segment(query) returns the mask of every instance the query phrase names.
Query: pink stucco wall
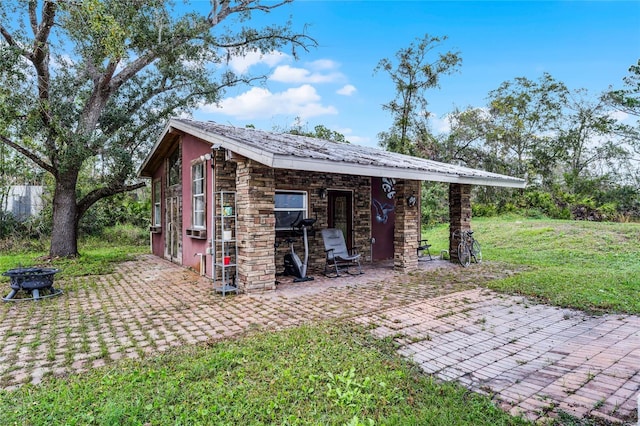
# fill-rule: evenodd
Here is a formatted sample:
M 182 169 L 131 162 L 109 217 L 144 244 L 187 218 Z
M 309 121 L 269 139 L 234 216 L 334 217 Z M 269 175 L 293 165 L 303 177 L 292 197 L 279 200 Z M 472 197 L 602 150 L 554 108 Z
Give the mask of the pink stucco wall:
M 211 154 L 211 145 L 196 138 L 190 135 L 185 135 L 182 139 L 182 195 L 183 199 L 182 204 L 183 208 L 182 215 L 183 221 L 182 238 L 183 242 L 182 261 L 183 265 L 192 268 L 196 271 L 200 272 L 200 257 L 196 254 L 201 253 L 206 254 L 206 249 L 210 244 L 210 240 L 213 234 L 211 218 L 212 206 L 212 196 L 211 192 L 212 186 L 211 160 L 207 161 L 205 166 L 206 180 L 205 186 L 206 200 L 206 219 L 207 239 L 202 239 L 192 238 L 186 234 L 186 230 L 191 226 L 191 178 L 191 167 L 192 161 L 198 159 L 201 155 Z M 212 265 L 212 261 L 211 256 L 205 256 L 206 262 L 206 275 L 211 277 Z

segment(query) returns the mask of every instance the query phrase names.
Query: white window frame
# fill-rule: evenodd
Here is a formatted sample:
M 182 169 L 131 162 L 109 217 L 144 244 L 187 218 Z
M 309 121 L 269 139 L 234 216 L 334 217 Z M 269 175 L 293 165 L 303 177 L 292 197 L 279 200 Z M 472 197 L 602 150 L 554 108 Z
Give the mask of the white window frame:
M 152 182 L 153 190 L 153 209 L 152 226 L 156 227 L 160 227 L 162 222 L 161 207 L 161 193 L 162 195 L 161 179 L 157 179 Z
M 300 208 L 295 208 L 284 206 L 279 207 L 276 203 L 277 196 L 274 200 L 274 212 L 276 216 L 276 231 L 285 230 L 292 230 L 291 226 L 282 227 L 278 227 L 277 214 L 279 212 L 302 212 L 300 219 L 307 218 L 308 206 L 308 191 L 292 190 L 276 190 L 275 192 L 276 196 L 284 194 L 297 195 L 301 195 L 303 198 L 303 206 Z
M 191 229 L 206 229 L 206 171 L 205 162 L 199 161 L 191 164 L 191 191 L 192 195 L 191 216 Z M 201 169 L 201 176 L 196 176 L 196 168 Z M 201 189 L 197 193 L 197 183 L 201 182 Z M 197 209 L 199 199 L 201 202 L 201 209 Z

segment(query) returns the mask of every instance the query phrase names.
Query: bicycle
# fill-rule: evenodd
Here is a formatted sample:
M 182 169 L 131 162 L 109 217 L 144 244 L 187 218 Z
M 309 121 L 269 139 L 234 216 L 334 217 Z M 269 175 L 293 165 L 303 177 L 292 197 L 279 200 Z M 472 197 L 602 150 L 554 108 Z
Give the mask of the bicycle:
M 452 239 L 459 239 L 460 241 L 457 251 L 459 263 L 464 267 L 470 266 L 472 257 L 475 263 L 481 263 L 482 259 L 481 245 L 473 236 L 473 231 L 471 230 L 465 231 L 461 230 L 457 230 L 452 233 Z

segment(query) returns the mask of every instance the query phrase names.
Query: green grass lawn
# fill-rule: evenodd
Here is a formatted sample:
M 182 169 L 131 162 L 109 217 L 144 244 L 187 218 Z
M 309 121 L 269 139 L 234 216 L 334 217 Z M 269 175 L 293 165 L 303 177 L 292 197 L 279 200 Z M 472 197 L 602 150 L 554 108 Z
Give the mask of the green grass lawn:
M 524 420 L 512 417 L 496 408 L 489 398 L 472 393 L 455 384 L 437 382 L 397 355 L 392 340 L 375 340 L 366 330 L 341 323 L 325 323 L 198 346 L 183 347 L 164 354 L 135 361 L 120 362 L 79 375 L 46 380 L 38 386 L 27 385 L 13 391 L 0 391 L 0 417 L 3 424 L 32 425 L 49 424 L 152 425 L 197 424 L 234 425 L 240 424 L 323 425 L 480 425 L 525 424 Z M 550 303 L 592 311 L 610 311 L 640 313 L 640 225 L 538 220 L 504 217 L 472 220 L 475 235 L 483 245 L 484 259 L 510 270 L 523 271 L 506 278 L 484 284 L 496 290 L 533 296 Z M 80 247 L 83 257 L 78 260 L 54 260 L 53 266 L 62 268 L 65 275 L 70 276 L 110 272 L 115 263 L 147 250 L 146 246 L 107 244 L 88 241 Z M 27 253 L 0 257 L 0 269 L 35 264 L 41 254 Z M 432 253 L 448 248 L 448 225 L 426 231 L 424 235 L 433 244 Z M 574 419 L 563 418 L 561 424 L 573 424 Z
M 184 347 L 165 354 L 139 361 L 126 361 L 81 375 L 48 381 L 36 387 L 28 385 L 13 391 L 0 391 L 0 411 L 4 424 L 33 425 L 53 424 L 152 425 L 404 425 L 512 425 L 527 424 L 522 419 L 511 417 L 494 406 L 490 400 L 454 384 L 439 384 L 396 355 L 392 341 L 375 339 L 364 329 L 337 323 L 327 323 L 246 337 L 205 346 Z
M 36 266 L 58 268 L 61 272 L 55 276 L 57 280 L 67 277 L 104 274 L 112 272 L 117 263 L 132 259 L 138 254 L 149 253 L 149 245 L 136 244 L 131 240 L 124 238 L 119 241 L 110 241 L 94 237 L 80 240 L 78 246 L 81 257 L 69 259 L 64 258 L 56 259 L 48 259 L 46 252 L 24 252 L 3 254 L 0 258 L 0 271 L 4 272 L 10 269 L 20 267 L 31 267 Z M 0 276 L 0 282 L 9 278 Z
M 525 219 L 517 217 L 473 218 L 472 225 L 476 237 L 482 244 L 484 260 L 529 266 L 525 271 L 506 279 L 492 281 L 487 285 L 491 289 L 535 297 L 545 302 L 564 307 L 571 307 L 592 312 L 622 312 L 640 314 L 640 223 L 604 223 Z M 448 225 L 426 231 L 423 236 L 431 240 L 435 254 L 441 249 L 448 249 Z

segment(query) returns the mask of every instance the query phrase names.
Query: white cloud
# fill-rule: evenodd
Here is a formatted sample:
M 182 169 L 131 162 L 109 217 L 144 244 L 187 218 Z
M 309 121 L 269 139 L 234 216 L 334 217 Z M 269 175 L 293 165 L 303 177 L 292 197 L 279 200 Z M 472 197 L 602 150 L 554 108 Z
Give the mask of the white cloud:
M 376 145 L 372 143 L 371 139 L 368 137 L 355 136 L 353 135 L 347 136 L 345 135 L 346 140 L 354 144 L 362 145 L 375 146 L 377 146 Z
M 334 130 L 345 136 L 345 139 L 352 143 L 362 145 L 369 145 L 373 146 L 369 137 L 365 137 L 353 135 L 353 129 L 346 127 L 344 128 L 338 128 Z
M 242 74 L 246 73 L 253 65 L 264 64 L 270 67 L 272 67 L 289 59 L 289 55 L 278 51 L 274 51 L 265 54 L 261 52 L 250 52 L 242 57 L 232 57 L 229 61 L 229 66 L 234 72 Z
M 336 69 L 340 66 L 336 62 L 328 59 L 321 59 L 319 60 L 313 61 L 308 64 L 309 68 L 320 71 L 321 70 L 331 70 Z
M 274 72 L 269 78 L 270 80 L 284 83 L 293 84 L 312 83 L 310 84 L 325 83 L 329 83 L 341 80 L 345 77 L 340 72 L 332 72 L 326 73 L 314 72 L 304 68 L 292 67 L 288 65 L 277 66 Z
M 345 127 L 343 128 L 338 128 L 334 130 L 346 136 L 347 135 L 351 134 L 353 132 L 352 128 Z
M 337 114 L 337 108 L 320 104 L 321 99 L 314 87 L 307 85 L 288 89 L 283 92 L 273 93 L 266 89 L 254 87 L 236 97 L 227 98 L 221 101 L 219 106 L 207 105 L 201 109 L 206 112 L 219 113 L 242 120 L 268 118 L 278 115 L 292 115 L 297 117 L 306 118 L 324 115 L 332 115 Z
M 618 111 L 616 111 L 609 113 L 609 117 L 616 120 L 620 122 L 622 122 L 628 119 L 629 118 L 629 114 L 625 112 L 617 110 Z
M 349 96 L 356 92 L 357 90 L 354 85 L 348 84 L 341 88 L 336 91 L 337 94 L 345 96 Z
M 448 114 L 442 117 L 439 117 L 435 114 L 431 114 L 429 117 L 429 121 L 433 129 L 438 133 L 450 133 L 451 129 L 451 125 Z

